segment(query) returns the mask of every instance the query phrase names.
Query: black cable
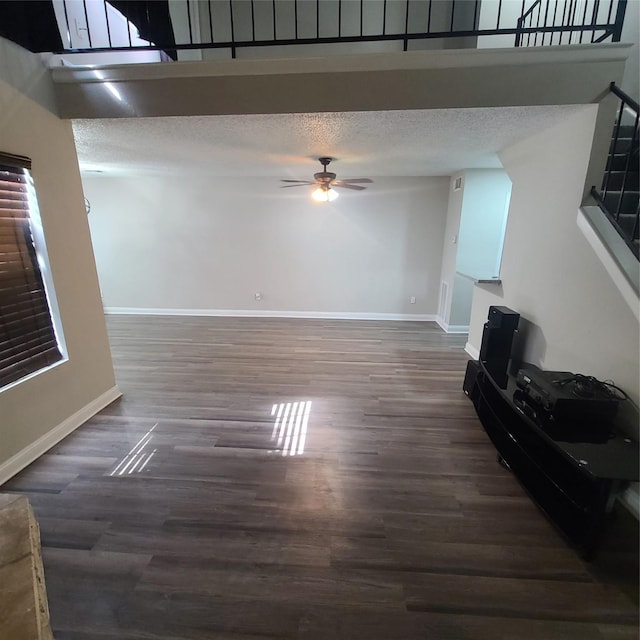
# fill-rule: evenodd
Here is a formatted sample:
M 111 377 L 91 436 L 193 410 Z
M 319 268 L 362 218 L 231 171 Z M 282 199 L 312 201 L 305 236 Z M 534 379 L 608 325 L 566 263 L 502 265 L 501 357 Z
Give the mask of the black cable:
M 571 382 L 582 383 L 595 390 L 599 389 L 620 401 L 625 401 L 629 399 L 628 395 L 624 390 L 617 386 L 611 381 L 601 381 L 593 376 L 586 376 L 582 374 L 575 374 L 567 378 L 553 381 L 553 383 L 558 385 L 563 386 Z

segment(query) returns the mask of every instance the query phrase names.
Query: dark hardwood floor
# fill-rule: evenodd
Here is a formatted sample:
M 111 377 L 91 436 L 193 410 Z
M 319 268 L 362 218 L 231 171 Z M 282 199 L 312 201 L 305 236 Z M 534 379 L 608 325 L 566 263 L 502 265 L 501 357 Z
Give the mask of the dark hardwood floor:
M 628 640 L 638 638 L 638 533 L 636 521 L 620 509 L 600 556 L 591 564 L 583 562 L 535 507 L 509 472 L 496 463 L 496 454 L 461 388 L 467 356 L 462 349 L 467 337 L 445 335 L 435 324 L 271 319 L 109 317 L 109 326 L 118 383 L 124 395 L 1 488 L 27 494 L 39 519 L 52 623 L 57 640 L 253 640 L 271 638 L 307 640 Z

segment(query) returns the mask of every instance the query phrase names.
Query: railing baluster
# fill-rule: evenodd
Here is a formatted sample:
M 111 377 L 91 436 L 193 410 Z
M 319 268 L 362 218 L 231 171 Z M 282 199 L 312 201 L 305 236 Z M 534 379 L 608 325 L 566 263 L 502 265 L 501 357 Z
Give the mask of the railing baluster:
M 564 28 L 565 24 L 565 19 L 567 11 L 567 0 L 564 0 L 563 12 L 562 19 L 560 23 L 560 27 Z M 558 44 L 560 45 L 562 44 L 563 30 L 560 30 L 559 35 L 559 40 Z
M 428 10 L 427 23 L 427 33 L 431 33 L 431 21 L 432 1 L 434 0 L 429 0 Z
M 316 0 L 316 37 L 319 38 L 319 0 Z
M 93 47 L 92 46 L 92 42 L 91 33 L 88 15 L 86 0 L 83 0 L 83 6 L 86 24 L 87 33 L 89 44 L 89 48 Z
M 210 36 L 211 45 L 215 42 L 214 37 L 213 25 L 212 14 L 212 10 L 211 1 L 213 0 L 208 0 L 208 12 L 209 16 Z
M 256 41 L 255 32 L 255 13 L 254 0 L 250 0 L 251 18 L 252 37 L 252 41 L 254 42 Z
M 608 13 L 607 18 L 607 24 L 611 24 L 611 18 L 614 4 L 615 0 L 610 0 Z
M 603 195 L 606 198 L 609 183 L 615 157 L 615 153 L 618 141 L 622 118 L 624 111 L 624 103 L 621 102 L 617 117 L 616 124 L 614 130 L 614 134 L 610 149 L 610 160 L 608 168 L 606 172 L 602 187 Z
M 520 17 L 517 22 L 517 28 L 518 30 L 516 34 L 515 45 L 516 47 L 520 47 L 522 44 L 523 35 L 520 31 L 525 25 L 526 19 L 522 17 L 525 15 L 525 0 L 522 0 L 522 4 L 520 13 Z
M 574 4 L 571 22 L 571 27 L 575 27 L 575 19 L 578 7 L 578 0 L 574 0 Z M 570 36 L 575 34 L 574 33 L 573 28 L 570 32 Z M 571 43 L 571 36 L 570 38 L 570 45 Z M 576 37 L 577 39 L 577 33 L 576 35 L 575 33 Z
M 191 15 L 190 8 L 190 4 L 189 0 L 186 1 L 187 13 L 187 18 L 189 29 L 189 43 L 193 45 L 193 33 Z
M 619 219 L 620 214 L 626 191 L 626 185 L 631 163 L 632 153 L 634 142 L 637 138 L 638 130 L 638 122 L 639 116 L 637 113 L 636 116 L 634 126 L 630 141 L 630 146 L 627 155 L 623 177 L 621 186 L 621 190 L 616 219 Z M 620 103 L 623 108 L 625 103 Z
M 363 4 L 364 0 L 360 0 L 360 36 L 363 37 Z
M 500 21 L 502 6 L 502 0 L 499 0 L 498 5 L 497 20 L 496 25 L 496 29 L 499 29 L 500 27 Z
M 66 30 L 68 46 L 70 49 L 73 48 L 73 44 L 71 40 L 71 33 L 70 29 L 68 12 L 67 5 L 67 0 L 63 0 L 63 6 L 66 25 Z
M 230 16 L 231 41 L 231 50 L 232 58 L 234 59 L 236 58 L 235 35 L 234 15 L 233 8 L 233 0 L 229 0 Z
M 613 226 L 636 257 L 640 260 L 640 251 L 637 238 L 640 227 L 640 209 L 637 196 L 638 186 L 629 182 L 629 175 L 637 175 L 638 143 L 640 116 L 640 107 L 636 101 L 622 91 L 612 82 L 609 87 L 611 92 L 620 99 L 620 103 L 614 128 L 606 166 L 600 191 L 594 186 L 591 190 L 591 194 Z M 622 135 L 626 143 L 627 136 L 624 132 L 627 128 L 631 130 L 628 140 L 629 144 L 619 149 L 618 145 Z M 623 125 L 623 117 L 631 113 L 634 115 L 633 125 Z M 616 150 L 620 151 L 616 158 Z M 616 179 L 614 184 L 614 174 Z
M 131 31 L 131 26 L 132 26 L 128 19 L 127 20 L 127 31 L 129 46 L 130 47 L 132 46 Z
M 382 34 L 386 36 L 386 18 L 387 0 L 383 0 L 383 15 Z
M 451 17 L 450 32 L 452 33 L 454 30 L 454 18 L 455 14 L 456 0 L 451 0 Z
M 272 0 L 272 7 L 273 29 L 273 41 L 277 40 L 276 19 L 276 5 L 275 0 Z
M 541 44 L 543 47 L 545 43 L 546 29 L 548 25 L 548 20 L 549 6 L 550 0 L 547 0 L 544 19 L 544 23 L 543 27 L 545 31 L 543 31 Z
M 294 11 L 295 31 L 295 38 L 297 41 L 298 37 L 298 0 L 294 0 Z
M 473 26 L 473 30 L 476 30 L 478 26 L 477 22 L 478 18 L 479 4 L 480 0 L 475 0 L 474 11 Z
M 626 11 L 627 0 L 618 0 L 618 4 L 616 14 L 612 36 L 612 42 L 619 42 L 621 38 L 622 28 L 623 28 L 624 18 Z
M 105 16 L 105 21 L 107 32 L 109 47 L 113 46 L 112 45 L 112 42 L 110 28 L 108 13 L 107 3 L 106 0 L 103 0 L 103 4 Z
M 585 0 L 584 12 L 583 13 L 582 23 L 583 27 L 586 23 L 587 7 L 587 0 Z M 579 43 L 581 44 L 583 40 L 584 31 L 580 31 Z
M 408 33 L 409 6 L 409 0 L 405 0 L 405 23 L 404 32 L 405 36 L 403 42 L 403 50 L 407 52 L 408 46 L 408 38 L 406 37 Z
M 600 0 L 595 0 L 592 15 L 591 25 L 593 26 L 596 24 L 597 16 L 599 8 L 599 4 Z M 593 43 L 595 39 L 595 35 L 596 31 L 597 30 L 593 29 L 591 35 L 591 43 Z
M 342 0 L 338 0 L 338 37 L 341 37 L 341 33 L 342 13 Z
M 534 35 L 534 46 L 537 46 L 537 42 L 538 34 L 537 28 L 539 28 L 540 18 L 540 8 L 541 6 L 539 2 L 537 6 L 538 7 L 536 23 L 536 31 Z
M 556 0 L 555 4 L 554 5 L 554 11 L 553 15 L 552 26 L 556 26 L 556 20 L 558 4 L 558 0 Z M 550 41 L 550 45 L 554 44 L 553 43 L 553 40 L 554 32 L 552 32 L 551 35 Z

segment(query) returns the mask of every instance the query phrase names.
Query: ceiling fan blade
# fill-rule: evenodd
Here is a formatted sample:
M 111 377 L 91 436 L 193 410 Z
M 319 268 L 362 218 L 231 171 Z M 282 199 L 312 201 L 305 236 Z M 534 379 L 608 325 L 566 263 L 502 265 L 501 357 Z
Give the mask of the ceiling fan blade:
M 364 190 L 367 188 L 365 187 L 359 186 L 357 185 L 347 184 L 341 181 L 339 181 L 332 183 L 331 187 L 343 188 L 355 190 Z
M 299 180 L 289 179 L 283 179 L 280 181 L 285 182 L 294 183 L 305 184 L 309 185 L 310 184 L 315 184 L 315 182 Z
M 356 178 L 352 179 L 348 179 L 340 180 L 337 182 L 344 183 L 373 183 L 372 179 L 366 178 Z
M 308 186 L 316 183 L 305 183 L 299 182 L 301 183 L 295 184 L 281 185 L 280 188 L 288 188 L 304 186 Z

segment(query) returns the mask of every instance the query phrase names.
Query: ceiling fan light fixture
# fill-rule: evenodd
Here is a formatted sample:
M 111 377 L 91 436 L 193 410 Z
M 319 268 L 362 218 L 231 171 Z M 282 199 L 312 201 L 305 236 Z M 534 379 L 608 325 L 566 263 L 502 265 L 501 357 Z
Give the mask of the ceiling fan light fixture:
M 339 195 L 337 191 L 329 187 L 322 185 L 315 189 L 311 194 L 313 199 L 318 202 L 331 202 L 335 200 Z

